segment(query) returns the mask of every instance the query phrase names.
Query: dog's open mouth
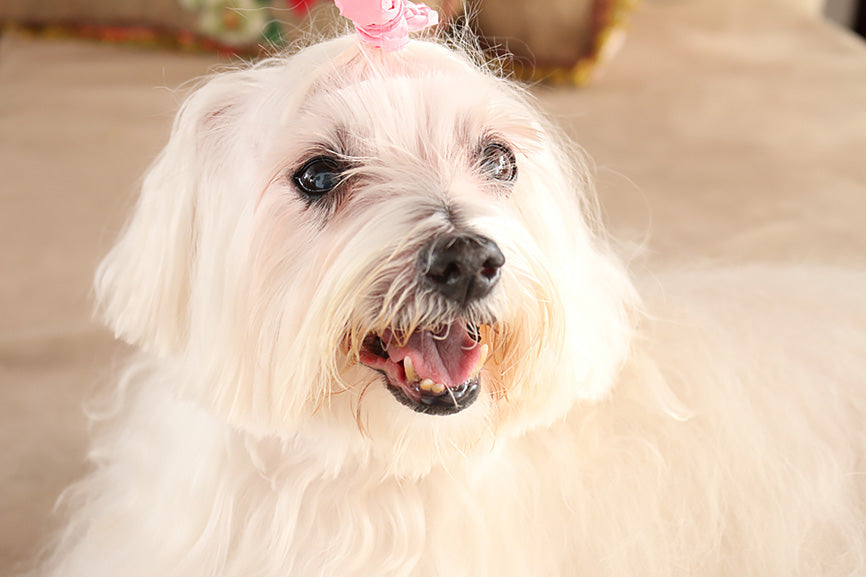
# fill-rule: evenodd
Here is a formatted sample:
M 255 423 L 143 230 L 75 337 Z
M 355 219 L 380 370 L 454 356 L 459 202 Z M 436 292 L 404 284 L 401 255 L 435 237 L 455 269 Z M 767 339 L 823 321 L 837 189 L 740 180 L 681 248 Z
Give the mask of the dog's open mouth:
M 387 380 L 388 388 L 400 402 L 421 413 L 444 415 L 459 412 L 472 404 L 478 397 L 480 389 L 480 371 L 488 356 L 488 345 L 480 343 L 479 329 L 459 319 L 434 330 L 416 330 L 407 337 L 388 329 L 379 334 L 371 333 L 365 337 L 360 355 L 360 361 L 383 374 Z

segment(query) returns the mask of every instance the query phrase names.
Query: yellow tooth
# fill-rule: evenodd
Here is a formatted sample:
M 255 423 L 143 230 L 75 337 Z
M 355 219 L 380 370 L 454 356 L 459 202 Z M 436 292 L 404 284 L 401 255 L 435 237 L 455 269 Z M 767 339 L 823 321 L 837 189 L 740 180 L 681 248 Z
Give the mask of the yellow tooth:
M 433 393 L 438 395 L 443 393 L 444 392 L 446 388 L 444 384 L 438 383 L 434 383 L 432 386 L 432 391 Z
M 430 379 L 422 379 L 419 385 L 422 390 L 429 391 L 433 390 L 434 384 L 434 382 Z
M 473 376 L 477 375 L 481 370 L 488 357 L 489 349 L 488 344 L 481 344 L 480 347 L 480 355 L 477 363 L 472 373 L 472 377 Z
M 416 382 L 420 380 L 420 376 L 416 372 L 410 357 L 406 356 L 403 362 L 405 372 L 408 382 L 412 383 Z

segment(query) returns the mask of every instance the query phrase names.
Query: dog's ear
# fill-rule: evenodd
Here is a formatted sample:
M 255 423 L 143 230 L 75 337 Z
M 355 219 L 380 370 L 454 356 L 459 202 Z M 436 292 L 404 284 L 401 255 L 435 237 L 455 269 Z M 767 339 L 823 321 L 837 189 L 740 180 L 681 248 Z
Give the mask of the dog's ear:
M 213 148 L 219 144 L 231 111 L 233 93 L 213 80 L 192 94 L 176 117 L 169 141 L 145 176 L 134 212 L 116 244 L 98 268 L 95 280 L 95 293 L 100 314 L 118 338 L 164 356 L 180 349 L 186 341 L 189 328 L 189 298 L 197 245 L 196 213 L 202 178 Z

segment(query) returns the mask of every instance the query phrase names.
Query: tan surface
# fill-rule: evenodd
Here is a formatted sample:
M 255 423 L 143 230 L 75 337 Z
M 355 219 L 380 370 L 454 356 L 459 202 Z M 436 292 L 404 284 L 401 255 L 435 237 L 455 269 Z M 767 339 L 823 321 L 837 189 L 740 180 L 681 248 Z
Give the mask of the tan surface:
M 178 0 L 4 0 L 0 5 L 0 20 L 25 21 L 31 23 L 52 23 L 63 22 L 83 24 L 126 24 L 160 26 L 172 28 L 190 28 L 196 19 L 191 11 L 184 9 Z
M 786 13 L 726 8 L 715 2 L 661 2 L 648 5 L 634 17 L 630 41 L 599 84 L 586 91 L 542 90 L 541 99 L 597 161 L 602 202 L 612 228 L 626 239 L 641 240 L 651 228 L 649 248 L 653 262 L 700 258 L 736 260 L 762 259 L 866 264 L 866 45 L 830 26 Z M 0 574 L 6 574 L 40 542 L 58 491 L 81 472 L 86 425 L 80 407 L 89 389 L 109 379 L 122 351 L 90 318 L 90 280 L 93 268 L 122 221 L 138 178 L 164 141 L 179 97 L 168 89 L 206 71 L 212 59 L 159 52 L 138 52 L 86 43 L 37 41 L 7 36 L 0 45 L 0 446 Z
M 593 21 L 596 9 L 594 0 L 549 0 L 543 4 L 545 9 L 538 8 L 541 3 L 521 0 L 498 0 L 494 2 L 479 3 L 477 20 L 480 31 L 495 44 L 501 43 L 510 51 L 523 58 L 548 65 L 571 66 L 590 52 L 596 25 Z
M 664 257 L 694 257 L 866 263 L 866 45 L 862 40 L 829 24 L 785 11 L 716 6 L 711 2 L 658 2 L 637 13 L 629 41 L 598 83 L 585 92 L 551 91 L 541 98 L 576 140 L 592 155 L 598 165 L 598 187 L 612 226 L 619 231 L 650 230 L 650 248 Z

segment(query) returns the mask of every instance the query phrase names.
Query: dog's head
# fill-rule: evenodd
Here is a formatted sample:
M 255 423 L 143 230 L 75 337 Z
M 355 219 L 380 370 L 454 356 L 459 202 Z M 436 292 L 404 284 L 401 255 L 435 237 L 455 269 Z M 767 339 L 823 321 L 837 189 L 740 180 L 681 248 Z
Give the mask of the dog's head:
M 591 207 L 579 168 L 522 90 L 486 71 L 463 53 L 430 42 L 415 42 L 395 53 L 363 48 L 353 38 L 340 38 L 252 68 L 216 75 L 190 97 L 179 114 L 169 143 L 145 179 L 134 217 L 97 274 L 97 294 L 106 317 L 118 335 L 174 367 L 178 390 L 234 424 L 255 433 L 319 436 L 326 451 L 366 451 L 403 473 L 418 473 L 562 416 L 577 400 L 594 400 L 607 391 L 628 345 L 630 283 L 587 222 Z

